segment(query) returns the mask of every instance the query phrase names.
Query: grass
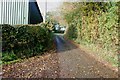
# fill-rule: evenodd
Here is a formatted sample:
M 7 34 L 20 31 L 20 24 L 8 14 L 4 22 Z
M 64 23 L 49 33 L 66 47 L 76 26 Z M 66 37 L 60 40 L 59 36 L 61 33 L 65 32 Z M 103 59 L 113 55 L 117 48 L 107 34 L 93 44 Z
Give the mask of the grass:
M 117 53 L 116 54 L 118 53 L 114 50 L 116 49 L 112 50 L 114 49 L 109 50 L 109 51 L 103 48 L 101 48 L 94 44 L 85 42 L 86 41 L 82 41 L 78 40 L 80 41 L 76 40 L 75 42 L 81 45 L 87 49 L 88 49 L 94 53 L 91 54 L 94 54 L 98 56 L 98 58 L 102 59 L 106 61 L 107 61 L 107 62 L 112 64 L 112 66 L 117 67 L 118 67 L 118 56 L 113 54 Z
M 3 62 L 2 65 L 10 64 L 20 62 L 24 59 L 18 59 L 16 60 L 15 60 L 7 62 Z
M 2 52 L 2 58 L 0 62 L 0 64 L 4 65 L 5 64 L 9 64 L 14 63 L 22 60 L 20 58 L 16 58 L 18 57 L 13 53 L 5 53 L 3 54 Z

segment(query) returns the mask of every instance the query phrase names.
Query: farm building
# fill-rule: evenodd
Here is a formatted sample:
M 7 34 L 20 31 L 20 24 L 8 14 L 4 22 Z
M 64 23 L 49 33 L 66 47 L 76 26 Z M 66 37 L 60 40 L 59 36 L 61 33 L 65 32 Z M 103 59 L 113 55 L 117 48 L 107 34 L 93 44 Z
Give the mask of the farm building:
M 43 21 L 43 18 L 40 11 L 37 3 L 36 0 L 0 0 L 0 24 L 9 24 L 13 25 L 28 24 L 37 24 Z

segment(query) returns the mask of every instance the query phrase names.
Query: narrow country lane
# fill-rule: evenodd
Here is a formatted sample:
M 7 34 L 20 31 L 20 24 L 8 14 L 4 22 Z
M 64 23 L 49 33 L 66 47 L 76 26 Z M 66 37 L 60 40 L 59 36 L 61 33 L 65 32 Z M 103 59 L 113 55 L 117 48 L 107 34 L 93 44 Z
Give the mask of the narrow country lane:
M 113 78 L 117 77 L 117 74 L 115 73 L 110 69 L 106 67 L 102 64 L 97 61 L 93 58 L 91 57 L 79 48 L 76 47 L 76 46 L 69 42 L 64 39 L 62 35 L 56 35 L 56 38 L 57 50 L 59 61 L 59 67 L 60 73 L 59 77 L 62 78 L 101 78 L 99 77 L 108 78 Z
M 11 64 L 5 65 L 4 64 L 2 68 L 3 74 L 3 78 L 102 78 L 100 77 L 107 78 L 117 78 L 117 73 L 116 73 L 110 69 L 94 59 L 94 58 L 89 55 L 79 48 L 75 46 L 75 45 L 68 41 L 64 39 L 62 35 L 55 35 L 55 40 L 57 49 L 57 53 L 52 51 L 43 55 L 40 55 L 26 59 L 22 61 Z

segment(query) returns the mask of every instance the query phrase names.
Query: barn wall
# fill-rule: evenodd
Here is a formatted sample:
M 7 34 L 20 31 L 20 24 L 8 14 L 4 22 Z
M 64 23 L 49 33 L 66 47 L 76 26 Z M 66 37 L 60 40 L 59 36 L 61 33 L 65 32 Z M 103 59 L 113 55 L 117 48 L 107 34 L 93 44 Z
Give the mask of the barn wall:
M 6 1 L 8 0 L 1 0 L 0 3 L 0 24 L 9 24 L 14 25 L 18 24 L 16 25 L 21 24 L 28 24 L 28 16 L 29 4 L 29 0 L 28 1 L 26 0 L 21 0 L 21 2 L 16 2 L 16 0 L 12 0 L 8 2 Z

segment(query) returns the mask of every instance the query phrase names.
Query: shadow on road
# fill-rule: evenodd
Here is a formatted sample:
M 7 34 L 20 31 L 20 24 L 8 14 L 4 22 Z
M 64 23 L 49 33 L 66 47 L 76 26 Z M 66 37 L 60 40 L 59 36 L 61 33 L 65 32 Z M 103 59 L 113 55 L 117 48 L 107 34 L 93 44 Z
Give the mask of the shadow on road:
M 55 34 L 55 40 L 57 48 L 57 52 L 63 52 L 72 50 L 78 48 L 76 47 L 78 46 L 72 45 L 62 37 L 64 36 L 62 35 Z

